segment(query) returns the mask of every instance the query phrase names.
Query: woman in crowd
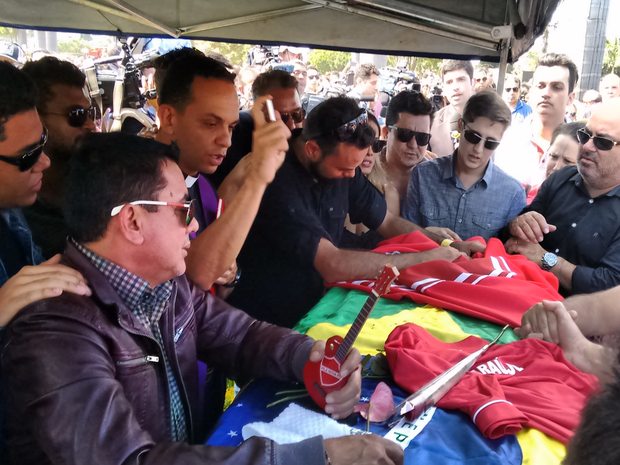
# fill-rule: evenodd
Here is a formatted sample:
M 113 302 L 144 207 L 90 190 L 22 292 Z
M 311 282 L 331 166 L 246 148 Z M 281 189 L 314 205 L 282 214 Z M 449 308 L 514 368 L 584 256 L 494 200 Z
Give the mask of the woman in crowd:
M 386 142 L 385 140 L 380 140 L 380 127 L 376 118 L 372 113 L 368 113 L 368 123 L 375 133 L 375 140 L 369 148 L 367 153 L 360 166 L 361 171 L 368 179 L 384 196 L 386 200 L 388 210 L 396 215 L 400 216 L 400 203 L 397 191 L 392 184 L 388 181 L 386 172 L 379 158 L 379 155 Z M 363 234 L 369 230 L 362 224 L 352 224 L 347 216 L 345 227 L 350 231 L 357 234 Z

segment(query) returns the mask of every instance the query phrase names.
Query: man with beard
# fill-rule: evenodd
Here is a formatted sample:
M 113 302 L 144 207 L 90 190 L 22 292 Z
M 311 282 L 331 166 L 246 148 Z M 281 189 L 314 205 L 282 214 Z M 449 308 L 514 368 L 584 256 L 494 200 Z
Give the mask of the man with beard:
M 45 148 L 45 154 L 51 159 L 51 167 L 44 172 L 42 187 L 35 204 L 23 210 L 35 243 L 40 246 L 44 257 L 49 258 L 64 251 L 68 230 L 60 207 L 63 195 L 63 188 L 68 160 L 77 140 L 82 136 L 94 130 L 94 110 L 84 91 L 85 76 L 74 64 L 52 57 L 45 57 L 37 61 L 28 63 L 23 67 L 23 71 L 34 81 L 38 89 L 37 110 L 43 126 L 48 130 L 48 138 Z
M 569 166 L 553 173 L 542 185 L 538 194 L 530 206 L 525 208 L 519 216 L 507 224 L 511 237 L 506 243 L 507 252 L 522 254 L 545 270 L 550 271 L 559 279 L 561 292 L 565 295 L 590 293 L 611 288 L 620 284 L 620 231 L 618 227 L 620 214 L 620 99 L 613 99 L 600 106 L 590 119 L 586 127 L 576 132 L 581 146 L 576 166 Z
M 353 224 L 361 223 L 386 238 L 421 230 L 439 244 L 443 239 L 389 212 L 384 198 L 362 173 L 359 167 L 375 137 L 373 129 L 367 125 L 367 113 L 358 107 L 354 99 L 332 98 L 320 104 L 309 114 L 303 129 L 294 129 L 290 143 L 291 147 L 282 166 L 265 192 L 258 214 L 238 259 L 244 274 L 229 298 L 229 302 L 253 316 L 281 326 L 291 327 L 320 300 L 325 290 L 324 282 L 374 278 L 388 261 L 399 269 L 425 261 L 442 259 L 452 261 L 464 253 L 483 250 L 480 243 L 456 242 L 450 247 L 440 247 L 429 251 L 388 256 L 365 251 L 343 249 L 343 242 L 345 217 L 349 214 Z M 226 181 L 220 191 L 226 189 Z
M 474 70 L 470 61 L 445 60 L 441 72 L 443 83 L 443 91 L 450 104 L 439 110 L 435 116 L 430 132 L 432 136 L 429 150 L 441 157 L 452 154 L 455 149 L 458 138 L 458 132 L 457 125 L 466 103 L 474 92 Z

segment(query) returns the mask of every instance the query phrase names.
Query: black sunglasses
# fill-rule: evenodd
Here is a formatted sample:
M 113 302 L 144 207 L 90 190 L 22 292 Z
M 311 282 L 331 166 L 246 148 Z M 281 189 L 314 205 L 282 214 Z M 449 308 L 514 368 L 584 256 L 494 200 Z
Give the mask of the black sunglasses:
M 372 150 L 374 153 L 378 153 L 382 151 L 382 149 L 386 146 L 387 142 L 386 140 L 375 139 L 372 144 Z
M 416 142 L 418 146 L 427 146 L 431 138 L 431 134 L 429 133 L 419 132 L 404 128 L 399 128 L 395 126 L 389 125 L 388 128 L 397 131 L 397 139 L 403 143 L 407 143 L 415 137 Z
M 490 139 L 486 139 L 482 138 L 479 134 L 469 129 L 465 129 L 463 133 L 466 140 L 471 144 L 476 145 L 482 141 L 484 141 L 484 148 L 490 150 L 495 150 L 500 145 L 500 141 Z M 464 127 L 467 128 L 467 126 Z
M 289 118 L 292 118 L 294 123 L 296 124 L 300 124 L 304 120 L 305 116 L 305 112 L 303 109 L 299 108 L 299 109 L 293 111 L 289 113 L 280 113 L 281 118 L 284 123 L 288 122 Z
M 319 75 L 308 75 L 308 79 L 319 79 Z
M 6 156 L 0 155 L 0 160 L 18 167 L 20 172 L 25 172 L 32 168 L 38 161 L 43 151 L 43 149 L 47 141 L 48 133 L 47 129 L 43 127 L 43 132 L 39 144 L 32 150 L 21 156 Z
M 43 114 L 49 114 L 67 117 L 69 125 L 76 128 L 81 127 L 86 123 L 87 119 L 95 120 L 97 116 L 97 111 L 95 107 L 90 107 L 92 108 L 86 109 L 80 108 L 72 110 L 68 113 L 40 112 Z
M 482 77 L 484 78 L 476 78 L 476 80 L 478 83 L 482 81 L 482 82 L 486 82 L 487 81 L 487 77 Z
M 596 149 L 603 151 L 607 151 L 611 150 L 614 146 L 620 144 L 620 142 L 614 140 L 599 136 L 593 136 L 584 129 L 579 129 L 577 132 L 577 137 L 580 144 L 585 145 L 591 138 Z
M 517 93 L 519 90 L 519 88 L 517 87 L 507 87 L 506 89 L 505 87 L 505 92 L 513 92 Z

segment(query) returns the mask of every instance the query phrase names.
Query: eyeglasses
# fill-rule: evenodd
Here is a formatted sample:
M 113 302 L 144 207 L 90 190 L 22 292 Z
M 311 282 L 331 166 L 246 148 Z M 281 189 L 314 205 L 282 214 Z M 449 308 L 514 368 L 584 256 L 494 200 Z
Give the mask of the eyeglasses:
M 519 87 L 507 87 L 506 89 L 505 87 L 505 92 L 512 92 L 517 93 L 519 91 Z
M 372 144 L 372 150 L 374 153 L 378 153 L 382 151 L 382 149 L 386 146 L 387 142 L 386 140 L 375 139 Z
M 68 113 L 41 112 L 39 113 L 45 114 L 49 114 L 54 115 L 63 116 L 67 117 L 69 125 L 76 128 L 81 127 L 86 123 L 87 119 L 95 120 L 97 116 L 97 111 L 95 107 L 90 107 L 92 108 L 86 109 L 80 108 L 72 110 Z
M 388 128 L 397 131 L 397 139 L 403 143 L 407 143 L 415 137 L 416 142 L 418 146 L 426 146 L 429 142 L 431 138 L 431 133 L 418 132 L 404 128 L 399 128 L 395 126 L 389 125 Z
M 620 144 L 620 141 L 615 141 L 611 139 L 599 136 L 593 136 L 584 129 L 579 129 L 577 132 L 577 138 L 580 144 L 584 145 L 591 139 L 598 150 L 604 151 L 608 151 L 612 149 L 616 145 Z
M 135 205 L 142 205 L 165 206 L 171 206 L 177 208 L 185 209 L 186 211 L 185 226 L 189 226 L 192 221 L 194 217 L 195 211 L 195 200 L 191 199 L 188 203 L 181 204 L 177 203 L 171 203 L 160 201 L 141 200 L 137 201 L 130 202 L 127 204 Z M 122 209 L 126 204 L 122 204 L 117 206 L 113 208 L 111 212 L 111 216 L 115 216 L 119 214 Z
M 319 79 L 319 75 L 308 75 L 308 79 L 313 79 L 311 80 L 318 79 Z
M 285 124 L 288 122 L 289 118 L 292 118 L 294 123 L 296 124 L 300 124 L 304 120 L 305 116 L 305 112 L 303 109 L 299 108 L 299 109 L 293 111 L 289 113 L 280 113 L 281 118 L 282 120 Z
M 367 112 L 364 110 L 361 114 L 352 120 L 333 130 L 332 132 L 337 135 L 342 142 L 352 137 L 360 126 L 367 127 L 368 123 L 368 119 Z
M 27 171 L 36 165 L 42 153 L 48 137 L 48 132 L 46 128 L 43 128 L 43 132 L 39 143 L 34 149 L 20 156 L 8 156 L 0 155 L 0 160 L 18 167 L 19 171 L 23 172 Z
M 482 82 L 486 82 L 487 81 L 487 77 L 482 77 L 484 78 L 476 78 L 476 82 L 480 83 L 482 80 Z
M 495 150 L 500 145 L 500 141 L 498 141 L 491 139 L 486 139 L 482 138 L 479 134 L 469 129 L 465 129 L 463 133 L 466 140 L 471 144 L 476 145 L 482 141 L 484 141 L 484 148 L 490 150 Z M 464 128 L 467 128 L 466 124 Z

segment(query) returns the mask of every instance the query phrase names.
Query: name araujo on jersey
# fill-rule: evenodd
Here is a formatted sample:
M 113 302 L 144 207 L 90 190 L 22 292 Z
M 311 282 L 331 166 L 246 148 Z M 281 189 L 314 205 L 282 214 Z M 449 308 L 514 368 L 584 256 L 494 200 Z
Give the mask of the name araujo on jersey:
M 523 371 L 523 368 L 514 365 L 509 363 L 503 364 L 498 358 L 481 364 L 477 366 L 470 371 L 475 372 L 487 375 L 491 375 L 495 374 L 502 375 L 514 375 L 518 372 Z

